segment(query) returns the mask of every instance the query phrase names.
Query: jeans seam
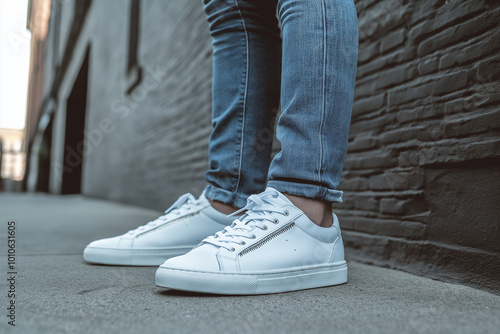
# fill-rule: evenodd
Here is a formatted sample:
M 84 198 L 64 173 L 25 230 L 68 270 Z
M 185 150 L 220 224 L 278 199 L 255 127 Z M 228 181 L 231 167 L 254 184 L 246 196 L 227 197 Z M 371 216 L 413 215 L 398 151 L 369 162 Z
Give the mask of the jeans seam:
M 249 77 L 248 73 L 249 69 L 249 52 L 248 48 L 249 42 L 248 33 L 245 21 L 239 6 L 238 0 L 234 0 L 235 5 L 238 11 L 242 23 L 245 36 L 246 67 L 245 72 L 245 84 L 243 100 L 242 120 L 241 131 L 241 137 L 239 162 L 238 171 L 238 177 L 235 192 L 238 192 L 241 181 L 241 173 L 243 161 L 243 149 L 245 137 L 244 134 L 245 127 L 246 109 L 246 105 L 248 89 L 248 83 Z
M 323 0 L 322 1 L 323 37 L 323 80 L 322 84 L 323 92 L 323 101 L 320 122 L 319 140 L 320 150 L 318 178 L 320 185 L 322 182 L 323 155 L 323 134 L 324 120 L 326 108 L 326 77 L 327 55 L 327 48 L 326 15 L 325 1 Z M 318 189 L 318 193 L 321 191 Z

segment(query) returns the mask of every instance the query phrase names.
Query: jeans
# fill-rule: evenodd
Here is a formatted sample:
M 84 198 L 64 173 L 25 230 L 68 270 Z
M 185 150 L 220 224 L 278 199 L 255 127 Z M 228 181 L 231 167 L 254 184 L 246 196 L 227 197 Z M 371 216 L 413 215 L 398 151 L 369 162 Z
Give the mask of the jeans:
M 209 169 L 206 175 L 208 185 L 204 192 L 207 198 L 243 208 L 249 195 L 262 192 L 267 185 L 283 193 L 332 202 L 342 202 L 342 192 L 338 188 L 346 153 L 354 90 L 358 47 L 357 15 L 353 0 L 203 0 L 213 42 L 213 65 L 212 132 L 209 143 Z M 271 152 L 277 111 L 280 106 L 282 111 L 276 126 L 276 135 L 281 144 L 281 150 L 271 162 Z

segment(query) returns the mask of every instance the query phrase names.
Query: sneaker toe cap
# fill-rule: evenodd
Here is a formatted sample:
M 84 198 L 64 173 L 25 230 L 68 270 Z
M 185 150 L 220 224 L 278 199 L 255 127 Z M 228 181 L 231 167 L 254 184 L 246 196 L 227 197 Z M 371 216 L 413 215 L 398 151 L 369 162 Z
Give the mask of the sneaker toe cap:
M 216 254 L 209 245 L 203 245 L 192 250 L 187 254 L 169 259 L 162 264 L 160 268 L 179 270 L 195 271 L 208 272 L 219 272 L 220 270 L 219 263 L 217 259 Z
M 87 245 L 87 248 L 103 248 L 112 249 L 121 248 L 125 246 L 121 236 L 117 237 L 109 238 L 107 238 L 94 241 Z

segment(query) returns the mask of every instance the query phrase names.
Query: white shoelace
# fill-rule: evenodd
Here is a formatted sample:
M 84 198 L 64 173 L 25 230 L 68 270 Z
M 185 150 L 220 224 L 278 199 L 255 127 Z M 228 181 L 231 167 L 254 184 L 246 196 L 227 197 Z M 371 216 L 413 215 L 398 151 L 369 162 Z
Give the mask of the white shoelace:
M 140 226 L 135 229 L 128 232 L 129 234 L 133 234 L 144 231 L 148 229 L 164 223 L 179 215 L 183 212 L 187 213 L 200 204 L 200 200 L 195 198 L 192 194 L 188 193 L 180 196 L 178 200 L 171 205 L 165 212 L 165 214 L 152 221 L 151 221 L 144 225 Z
M 255 239 L 256 235 L 252 232 L 256 228 L 263 230 L 268 229 L 264 222 L 268 221 L 274 224 L 278 224 L 279 220 L 271 214 L 278 213 L 285 216 L 289 214 L 287 210 L 283 210 L 276 205 L 276 198 L 280 195 L 277 191 L 269 188 L 267 191 L 257 195 L 252 195 L 248 198 L 246 206 L 230 215 L 233 216 L 243 211 L 247 210 L 247 212 L 229 226 L 218 232 L 214 235 L 204 239 L 203 242 L 228 249 L 230 252 L 235 250 L 232 244 L 237 244 L 242 245 L 246 244 L 245 239 Z

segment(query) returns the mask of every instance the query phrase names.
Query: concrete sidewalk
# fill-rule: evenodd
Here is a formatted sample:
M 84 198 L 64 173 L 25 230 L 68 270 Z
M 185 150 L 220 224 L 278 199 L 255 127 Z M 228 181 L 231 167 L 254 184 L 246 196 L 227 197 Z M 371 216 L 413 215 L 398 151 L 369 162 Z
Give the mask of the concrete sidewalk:
M 463 286 L 439 282 L 401 272 L 349 262 L 349 282 L 341 286 L 280 294 L 249 297 L 210 296 L 164 290 L 153 285 L 155 268 L 111 267 L 85 264 L 82 257 L 82 252 L 87 243 L 95 239 L 117 235 L 143 224 L 159 215 L 157 211 L 76 196 L 24 195 L 1 194 L 0 201 L 1 266 L 3 275 L 0 287 L 1 333 L 9 333 L 14 331 L 7 323 L 8 292 L 7 275 L 7 220 L 16 220 L 17 279 L 16 284 L 16 329 L 20 333 L 255 333 L 497 333 L 500 326 L 500 296 Z

